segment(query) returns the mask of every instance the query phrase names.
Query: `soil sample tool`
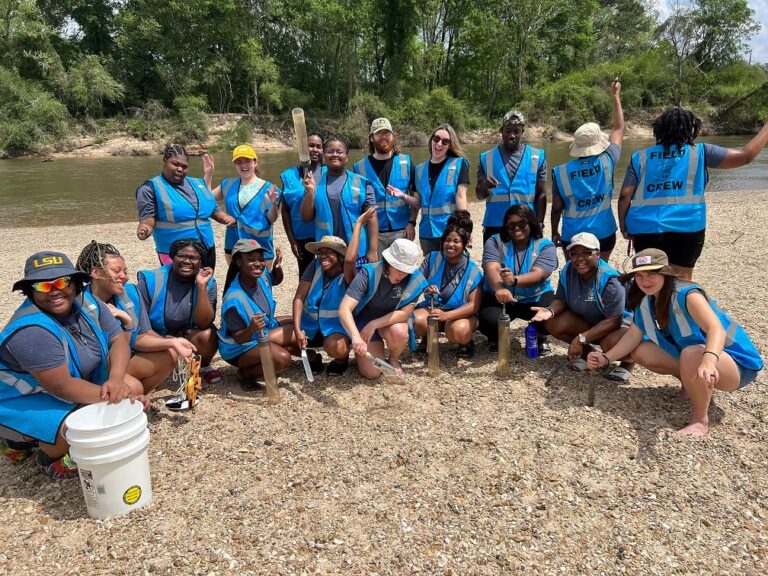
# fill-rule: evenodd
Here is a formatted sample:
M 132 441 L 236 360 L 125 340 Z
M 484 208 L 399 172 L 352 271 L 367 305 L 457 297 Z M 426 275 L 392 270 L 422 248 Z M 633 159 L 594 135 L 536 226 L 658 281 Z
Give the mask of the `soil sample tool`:
M 280 402 L 280 395 L 275 372 L 274 362 L 271 353 L 271 349 L 268 337 L 267 329 L 263 329 L 260 334 L 258 340 L 258 344 L 268 400 L 270 404 L 276 404 Z
M 506 311 L 506 305 L 502 303 L 502 311 L 498 318 L 498 360 L 497 375 L 504 378 L 509 376 L 510 362 L 510 326 L 511 320 Z
M 431 315 L 435 310 L 435 302 L 436 298 L 433 294 L 430 299 L 430 306 L 429 304 L 430 315 L 428 319 L 427 346 L 428 362 L 428 375 L 433 378 L 438 376 L 440 372 L 439 343 L 439 324 L 437 319 Z
M 310 162 L 310 158 L 308 148 L 308 139 L 305 120 L 304 112 L 302 108 L 294 108 L 292 111 L 292 115 L 299 162 L 302 166 L 309 166 Z

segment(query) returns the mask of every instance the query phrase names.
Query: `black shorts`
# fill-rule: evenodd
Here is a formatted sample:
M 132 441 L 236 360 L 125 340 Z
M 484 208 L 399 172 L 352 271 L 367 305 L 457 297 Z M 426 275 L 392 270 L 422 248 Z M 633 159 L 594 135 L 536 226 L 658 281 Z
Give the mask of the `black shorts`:
M 667 254 L 670 264 L 686 268 L 693 268 L 702 252 L 705 239 L 705 229 L 695 232 L 667 232 L 648 234 L 640 234 L 632 235 L 632 240 L 635 252 L 650 248 L 660 249 Z
M 612 251 L 615 247 L 617 236 L 615 231 L 612 235 L 599 239 L 600 247 L 600 252 L 605 252 Z M 571 244 L 571 240 L 561 240 L 560 244 L 563 248 L 564 251 L 567 251 L 567 246 Z

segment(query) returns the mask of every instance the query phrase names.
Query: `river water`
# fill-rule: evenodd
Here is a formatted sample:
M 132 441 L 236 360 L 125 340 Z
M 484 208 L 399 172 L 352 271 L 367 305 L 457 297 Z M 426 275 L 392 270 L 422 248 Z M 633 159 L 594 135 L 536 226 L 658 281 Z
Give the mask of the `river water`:
M 36 226 L 86 224 L 136 221 L 135 190 L 145 180 L 160 173 L 162 161 L 160 156 L 145 157 L 73 158 L 44 162 L 29 159 L 0 161 L 0 200 L 5 208 L 0 213 L 0 228 Z M 710 171 L 709 194 L 727 190 L 758 190 L 768 188 L 768 153 L 764 150 L 752 164 L 736 170 Z M 279 184 L 280 172 L 297 161 L 294 151 L 265 152 L 259 156 L 263 177 Z M 624 143 L 623 153 L 615 174 L 615 194 L 620 187 L 630 156 L 635 150 L 651 145 L 651 140 L 629 140 Z M 544 145 L 547 155 L 548 166 L 551 168 L 568 160 L 568 143 L 552 142 Z M 484 144 L 464 147 L 470 162 L 471 183 L 468 198 L 474 200 L 475 175 L 479 153 L 492 147 Z M 232 174 L 230 154 L 215 154 L 216 164 L 215 183 Z M 740 137 L 707 137 L 707 142 L 730 147 L 741 147 L 750 138 Z M 193 156 L 190 160 L 190 176 L 202 176 L 202 159 Z M 412 155 L 416 163 L 427 159 L 427 151 L 424 147 L 404 150 Z M 365 154 L 360 150 L 353 150 L 350 154 L 349 166 Z

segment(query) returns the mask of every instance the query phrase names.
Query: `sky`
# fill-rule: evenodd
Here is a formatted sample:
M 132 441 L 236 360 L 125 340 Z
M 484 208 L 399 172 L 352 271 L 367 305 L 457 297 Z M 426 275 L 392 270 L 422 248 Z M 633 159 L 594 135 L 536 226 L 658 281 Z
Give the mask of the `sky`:
M 761 25 L 761 30 L 753 36 L 750 42 L 750 47 L 752 51 L 752 62 L 768 63 L 768 0 L 747 0 L 748 5 L 755 11 L 754 19 Z M 662 17 L 669 11 L 667 3 L 667 0 L 655 0 L 654 3 L 659 12 Z

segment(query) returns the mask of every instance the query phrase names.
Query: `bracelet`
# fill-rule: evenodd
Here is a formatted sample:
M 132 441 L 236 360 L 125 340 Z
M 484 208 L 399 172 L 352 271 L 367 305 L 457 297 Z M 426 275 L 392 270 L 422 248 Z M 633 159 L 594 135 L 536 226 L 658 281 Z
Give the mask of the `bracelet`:
M 518 285 L 519 280 L 518 276 L 513 276 L 513 287 L 519 286 Z
M 551 314 L 550 319 L 554 318 L 555 317 L 555 313 L 552 309 L 551 307 L 545 307 Z
M 719 360 L 719 356 L 718 354 L 714 352 L 709 350 L 706 350 L 702 353 L 705 354 L 709 354 L 714 355 L 718 362 Z
M 608 364 L 611 364 L 612 362 L 611 360 L 605 353 L 601 352 L 600 353 L 606 360 Z
M 417 223 L 416 220 L 409 220 L 408 224 L 413 225 L 411 226 L 416 226 Z

